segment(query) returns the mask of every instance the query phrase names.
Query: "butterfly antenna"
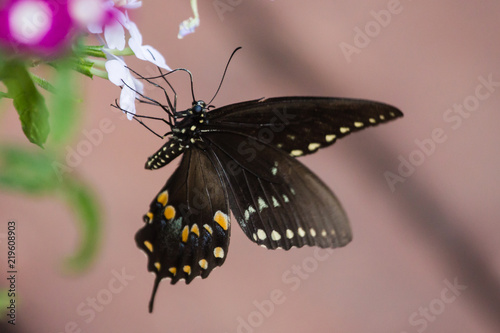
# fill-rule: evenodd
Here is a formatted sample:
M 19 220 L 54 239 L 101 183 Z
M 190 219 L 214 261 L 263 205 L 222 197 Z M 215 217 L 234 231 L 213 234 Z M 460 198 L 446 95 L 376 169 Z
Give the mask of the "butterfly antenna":
M 232 53 L 227 63 L 221 80 L 217 90 L 216 91 L 214 95 L 210 101 L 207 105 L 210 105 L 213 100 L 214 100 L 220 89 L 224 79 L 226 73 L 228 68 L 229 64 L 231 61 L 234 55 L 238 50 L 242 48 L 241 46 L 239 47 L 237 47 Z

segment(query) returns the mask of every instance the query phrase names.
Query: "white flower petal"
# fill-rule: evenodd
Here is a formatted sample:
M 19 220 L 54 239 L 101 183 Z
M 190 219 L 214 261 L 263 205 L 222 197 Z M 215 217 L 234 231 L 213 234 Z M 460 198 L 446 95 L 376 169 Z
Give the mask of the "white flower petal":
M 134 9 L 138 8 L 142 6 L 142 1 L 132 0 L 128 0 L 127 3 L 120 6 L 121 7 L 128 9 Z
M 125 81 L 130 74 L 129 70 L 124 66 L 126 66 L 124 62 L 116 59 L 112 59 L 114 60 L 110 60 L 105 63 L 105 67 L 108 73 L 108 77 L 110 81 L 114 84 L 118 86 L 123 86 L 123 81 Z
M 124 23 L 126 24 L 124 25 L 128 30 L 129 31 L 131 38 L 129 39 L 133 40 L 134 40 L 135 45 L 142 45 L 143 40 L 142 39 L 142 35 L 139 30 L 136 24 L 133 22 L 129 20 L 128 21 Z M 130 40 L 129 41 L 130 44 Z
M 134 85 L 134 87 L 137 93 L 142 94 L 144 93 L 144 84 L 139 80 L 132 76 L 133 81 Z
M 159 51 L 158 51 L 153 47 L 149 45 L 142 45 L 142 36 L 136 24 L 131 21 L 129 21 L 128 29 L 131 36 L 128 42 L 129 46 L 136 56 L 139 59 L 151 62 L 157 66 L 163 68 L 167 70 L 172 70 L 166 63 L 164 58 Z
M 151 46 L 149 45 L 143 45 L 142 48 L 144 59 L 142 59 L 150 62 L 161 68 L 171 71 L 172 70 L 166 63 L 164 58 L 161 54 L 161 53 Z
M 136 92 L 125 85 L 122 89 L 120 96 L 120 108 L 127 111 L 126 114 L 128 119 L 131 120 L 133 119 L 133 115 L 136 113 L 135 104 Z
M 103 32 L 103 28 L 102 24 L 98 23 L 91 23 L 93 24 L 88 24 L 87 27 L 88 31 L 93 34 L 99 34 Z
M 68 9 L 73 20 L 82 26 L 87 26 L 90 24 L 100 24 L 104 23 L 104 19 L 106 15 L 107 8 L 106 7 L 106 2 L 103 0 L 70 0 L 68 3 Z
M 125 13 L 115 8 L 112 8 L 112 14 L 115 21 L 116 21 L 128 29 L 128 24 L 130 21 L 128 17 L 128 13 L 126 11 Z
M 123 26 L 117 22 L 113 22 L 113 23 L 105 26 L 104 33 L 104 37 L 106 41 L 107 46 L 111 49 L 123 50 L 125 46 L 125 34 Z

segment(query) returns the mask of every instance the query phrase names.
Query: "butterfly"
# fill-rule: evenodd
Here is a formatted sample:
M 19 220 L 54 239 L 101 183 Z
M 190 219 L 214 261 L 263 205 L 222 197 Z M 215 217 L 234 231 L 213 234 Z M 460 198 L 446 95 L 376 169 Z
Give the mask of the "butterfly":
M 144 226 L 134 235 L 137 246 L 145 252 L 148 258 L 147 269 L 156 275 L 148 312 L 152 312 L 154 300 L 160 281 L 170 277 L 172 285 L 183 279 L 188 284 L 196 277 L 207 278 L 214 268 L 222 265 L 227 257 L 232 223 L 231 212 L 245 234 L 252 242 L 270 249 L 315 246 L 326 248 L 343 247 L 351 241 L 352 235 L 348 219 L 339 201 L 330 189 L 311 171 L 295 158 L 314 153 L 333 144 L 338 140 L 354 132 L 402 117 L 402 112 L 393 106 L 367 100 L 325 97 L 282 97 L 252 100 L 213 109 L 211 105 L 201 100 L 195 101 L 194 96 L 191 107 L 183 111 L 175 111 L 175 105 L 163 106 L 169 114 L 169 140 L 147 160 L 145 167 L 152 170 L 161 168 L 182 155 L 180 164 L 150 204 L 149 211 L 143 216 Z

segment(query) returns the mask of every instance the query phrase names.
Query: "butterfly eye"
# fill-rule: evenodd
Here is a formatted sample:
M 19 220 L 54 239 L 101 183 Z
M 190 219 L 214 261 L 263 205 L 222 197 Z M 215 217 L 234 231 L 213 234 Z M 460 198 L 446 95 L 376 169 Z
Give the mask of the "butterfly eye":
M 197 114 L 202 112 L 202 111 L 205 106 L 205 102 L 200 100 L 195 103 L 192 104 L 194 104 L 192 108 L 193 113 Z

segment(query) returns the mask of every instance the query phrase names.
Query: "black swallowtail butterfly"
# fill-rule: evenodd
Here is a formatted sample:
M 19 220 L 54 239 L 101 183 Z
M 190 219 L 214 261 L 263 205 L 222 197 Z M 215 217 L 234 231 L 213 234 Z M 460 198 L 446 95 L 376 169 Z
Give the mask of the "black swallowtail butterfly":
M 170 139 L 146 161 L 146 169 L 159 169 L 183 154 L 180 164 L 152 202 L 149 210 L 144 216 L 145 225 L 135 235 L 136 244 L 148 255 L 148 269 L 156 275 L 149 307 L 151 313 L 158 285 L 163 278 L 170 278 L 173 285 L 183 278 L 188 284 L 196 277 L 206 278 L 215 267 L 222 265 L 227 257 L 231 227 L 230 210 L 249 240 L 270 249 L 300 247 L 305 245 L 332 248 L 346 246 L 352 238 L 349 222 L 336 196 L 316 175 L 295 158 L 311 154 L 334 143 L 348 134 L 395 119 L 404 115 L 398 109 L 386 104 L 364 100 L 321 97 L 283 97 L 248 101 L 226 106 L 209 111 L 210 105 L 193 97 L 192 107 L 184 111 L 176 111 L 168 100 L 170 107 L 162 106 L 169 113 L 171 126 Z

